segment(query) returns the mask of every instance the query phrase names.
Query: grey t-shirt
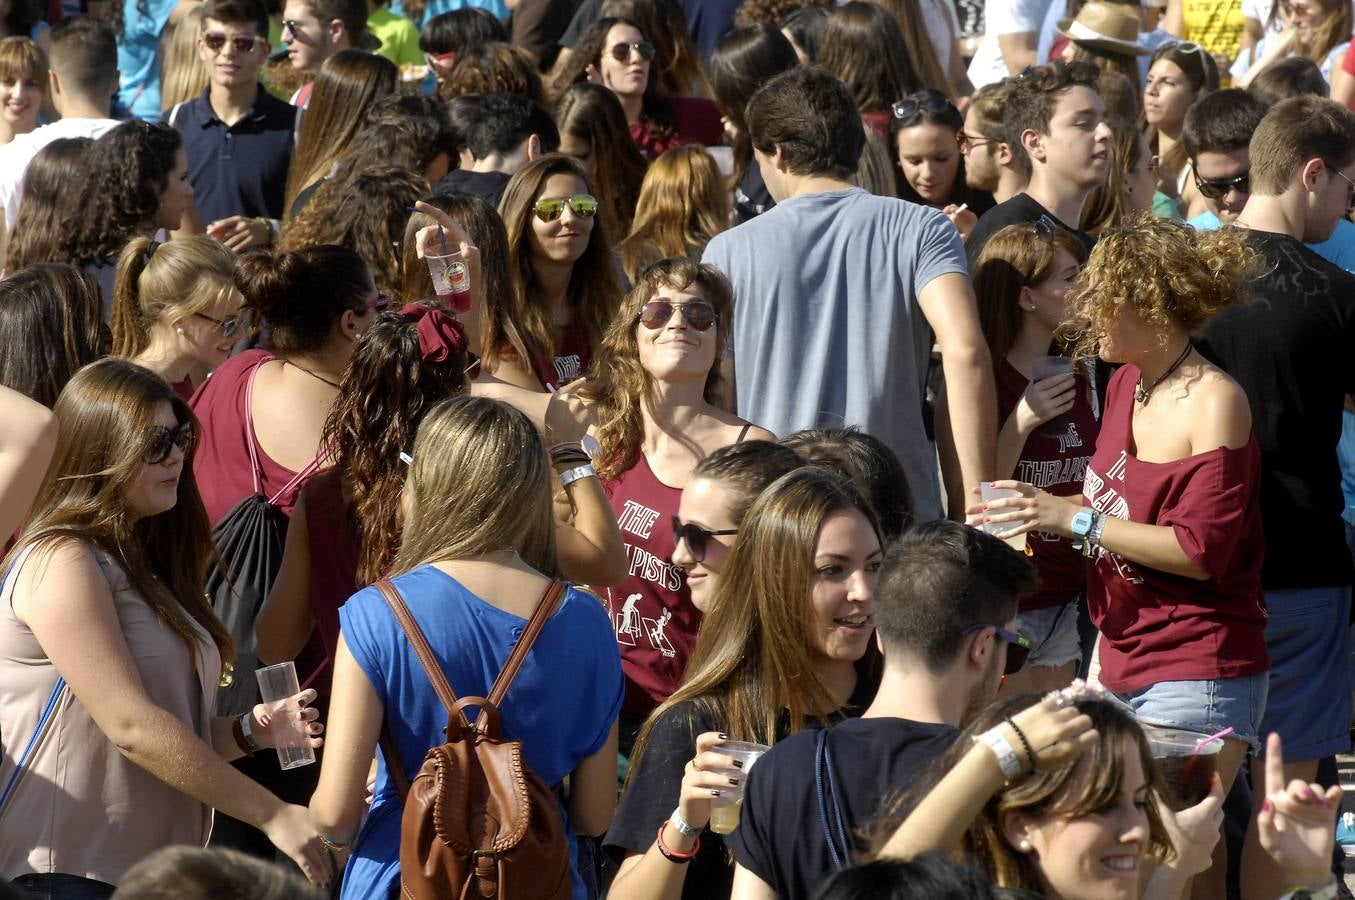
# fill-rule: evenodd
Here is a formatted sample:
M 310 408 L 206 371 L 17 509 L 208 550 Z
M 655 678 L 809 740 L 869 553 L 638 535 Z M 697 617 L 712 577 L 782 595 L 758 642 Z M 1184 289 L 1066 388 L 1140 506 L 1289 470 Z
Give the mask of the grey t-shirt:
M 735 299 L 731 354 L 735 359 L 739 415 L 782 436 L 807 427 L 855 425 L 885 441 L 898 455 L 908 476 L 920 519 L 942 515 L 935 452 L 924 431 L 922 412 L 932 332 L 916 301 L 921 290 L 938 275 L 968 272 L 961 238 L 946 216 L 934 209 L 852 188 L 795 197 L 712 239 L 702 257 L 731 280 Z

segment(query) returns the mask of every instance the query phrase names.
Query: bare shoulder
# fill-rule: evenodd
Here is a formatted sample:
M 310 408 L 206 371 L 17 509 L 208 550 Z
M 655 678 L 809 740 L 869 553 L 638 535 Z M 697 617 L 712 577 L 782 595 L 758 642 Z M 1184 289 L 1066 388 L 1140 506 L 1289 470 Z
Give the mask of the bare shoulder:
M 16 577 L 12 602 L 15 611 L 21 621 L 27 622 L 29 616 L 40 608 L 49 608 L 50 604 L 44 602 L 44 598 L 64 597 L 62 606 L 108 595 L 107 582 L 90 546 L 73 537 L 55 537 L 38 543 L 29 553 Z
M 1202 367 L 1196 386 L 1190 393 L 1189 405 L 1191 413 L 1191 442 L 1193 452 L 1200 453 L 1223 447 L 1237 449 L 1247 445 L 1252 433 L 1252 415 L 1246 394 L 1239 384 L 1224 372 L 1211 365 Z

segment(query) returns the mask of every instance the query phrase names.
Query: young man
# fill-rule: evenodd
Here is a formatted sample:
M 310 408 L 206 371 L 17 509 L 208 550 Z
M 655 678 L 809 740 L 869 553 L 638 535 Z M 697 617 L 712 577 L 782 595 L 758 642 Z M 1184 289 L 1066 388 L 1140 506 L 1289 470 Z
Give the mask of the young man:
M 1087 195 L 1106 181 L 1111 149 L 1111 131 L 1104 119 L 1104 109 L 1095 88 L 1099 72 L 1095 64 L 1057 61 L 1030 69 L 1013 84 L 1004 109 L 1004 131 L 1009 142 L 1020 145 L 1030 160 L 1031 176 L 1025 191 L 984 213 L 966 240 L 965 250 L 972 269 L 989 237 L 1006 225 L 1038 222 L 1044 215 L 1083 240 L 1090 249 L 1093 241 L 1077 227 Z
M 1243 386 L 1251 406 L 1256 437 L 1262 451 L 1261 504 L 1266 543 L 1263 580 L 1269 617 L 1266 634 L 1273 664 L 1261 733 L 1276 732 L 1284 739 L 1285 782 L 1298 777 L 1311 782 L 1319 760 L 1350 748 L 1351 686 L 1349 632 L 1352 564 L 1345 540 L 1342 496 L 1337 454 L 1345 397 L 1355 392 L 1355 300 L 1355 277 L 1322 259 L 1304 244 L 1328 240 L 1355 197 L 1355 115 L 1334 102 L 1314 97 L 1298 97 L 1275 106 L 1263 120 L 1250 141 L 1250 199 L 1237 221 L 1263 259 L 1248 289 L 1253 302 L 1224 312 L 1210 323 L 1196 346 Z M 1265 853 L 1258 852 L 1253 827 L 1243 859 L 1243 882 L 1256 890 L 1252 896 L 1279 896 L 1286 888 Z M 1253 767 L 1253 796 L 1264 795 L 1261 766 Z
M 748 771 L 740 827 L 726 839 L 737 863 L 731 900 L 807 900 L 836 867 L 820 822 L 818 744 L 824 742 L 822 779 L 832 779 L 832 790 L 825 793 L 826 809 L 841 808 L 843 832 L 853 843 L 835 848 L 847 861 L 861 848 L 851 836 L 880 811 L 880 805 L 903 790 L 952 744 L 963 724 L 994 697 L 1003 674 L 1017 661 L 1012 646 L 1019 595 L 1033 591 L 1039 580 L 1033 565 L 1022 555 L 991 535 L 957 523 L 937 520 L 906 532 L 888 552 L 878 574 L 873 607 L 877 642 L 884 656 L 884 668 L 876 698 L 859 719 L 847 719 L 826 732 L 804 730 L 778 743 Z
M 1009 200 L 1025 188 L 1030 179 L 1030 162 L 1021 145 L 1007 142 L 1002 114 L 1015 79 L 1004 79 L 979 89 L 973 96 L 965 115 L 960 149 L 965 161 L 966 183 L 972 188 L 990 192 L 998 204 Z
M 1198 229 L 1213 230 L 1224 224 L 1233 224 L 1249 199 L 1250 140 L 1268 110 L 1263 103 L 1244 90 L 1230 88 L 1213 92 L 1194 104 L 1186 114 L 1183 129 L 1183 142 L 1197 188 L 1204 198 L 1207 211 L 1191 219 L 1188 224 Z
M 279 228 L 297 110 L 261 88 L 257 74 L 269 55 L 267 12 L 260 0 L 206 0 L 196 50 L 208 73 L 209 86 L 198 99 L 174 106 L 163 118 L 182 134 L 196 206 L 208 233 L 236 252 L 271 243 Z
M 288 47 L 287 54 L 293 68 L 312 79 L 296 91 L 289 102 L 303 109 L 307 106 L 313 86 L 313 79 L 326 59 L 344 49 L 359 49 L 374 51 L 380 48 L 380 42 L 366 30 L 367 0 L 286 0 L 283 10 L 282 41 Z
M 943 370 L 950 402 L 950 418 L 964 486 L 991 478 L 996 430 L 994 381 L 958 234 L 942 212 L 896 199 L 874 196 L 850 184 L 865 141 L 855 103 L 844 85 L 821 68 L 803 67 L 780 74 L 757 91 L 748 104 L 748 122 L 755 158 L 776 207 L 710 241 L 703 258 L 731 279 L 736 299 L 730 351 L 739 414 L 781 435 L 816 425 L 855 425 L 885 441 L 899 456 L 913 489 L 919 520 L 941 515 L 935 453 L 923 427 L 923 402 L 933 334 L 943 350 Z
M 0 148 L 0 205 L 3 209 L 5 228 L 11 227 L 18 212 L 23 175 L 30 161 L 46 145 L 60 138 L 86 137 L 97 138 L 117 124 L 110 116 L 112 97 L 118 82 L 116 38 L 107 24 L 87 16 L 71 16 L 60 21 L 51 30 L 50 41 L 49 96 L 60 119 L 17 138 Z
M 453 170 L 435 186 L 434 193 L 461 191 L 482 196 L 496 207 L 511 176 L 526 164 L 544 153 L 556 152 L 560 143 L 558 132 L 550 115 L 528 97 L 507 93 L 488 93 L 481 96 L 465 138 L 474 161 L 469 168 Z
M 976 89 L 1021 72 L 1041 59 L 1047 59 L 1052 34 L 1042 34 L 1046 13 L 1053 4 L 1052 0 L 992 0 L 986 3 L 986 28 L 984 36 L 968 68 L 969 79 Z

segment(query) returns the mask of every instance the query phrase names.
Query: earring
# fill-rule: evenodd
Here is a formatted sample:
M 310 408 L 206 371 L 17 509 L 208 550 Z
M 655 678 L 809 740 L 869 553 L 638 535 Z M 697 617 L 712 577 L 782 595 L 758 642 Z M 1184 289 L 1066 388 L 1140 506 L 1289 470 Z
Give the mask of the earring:
M 1022 853 L 1029 853 L 1032 849 L 1032 845 L 1030 841 L 1024 838 L 1019 840 L 1017 846 L 1018 851 Z
M 185 332 L 182 326 L 176 326 L 176 331 L 178 335 L 183 336 Z

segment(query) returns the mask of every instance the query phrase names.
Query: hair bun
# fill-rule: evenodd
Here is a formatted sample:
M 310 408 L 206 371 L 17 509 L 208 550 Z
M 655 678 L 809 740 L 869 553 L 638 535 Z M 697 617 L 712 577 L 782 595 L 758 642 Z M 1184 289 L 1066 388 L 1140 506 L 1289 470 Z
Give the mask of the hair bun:
M 244 254 L 237 263 L 234 274 L 235 285 L 245 299 L 245 307 L 256 311 L 270 324 L 286 322 L 295 305 L 292 301 L 296 296 L 299 285 L 305 281 L 309 264 L 301 254 L 289 251 L 277 254 L 264 250 Z

